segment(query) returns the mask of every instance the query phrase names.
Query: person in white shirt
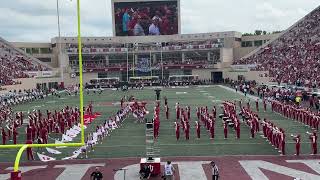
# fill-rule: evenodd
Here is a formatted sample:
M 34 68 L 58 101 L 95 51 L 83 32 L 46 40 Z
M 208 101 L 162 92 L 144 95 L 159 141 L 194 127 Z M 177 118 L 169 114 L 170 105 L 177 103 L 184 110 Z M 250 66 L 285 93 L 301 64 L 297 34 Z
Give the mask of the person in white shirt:
M 144 30 L 140 23 L 141 23 L 141 18 L 138 18 L 136 25 L 134 27 L 134 35 L 137 36 L 145 36 Z
M 153 19 L 153 23 L 149 26 L 149 35 L 160 35 L 160 31 L 158 26 L 159 22 L 156 18 L 154 21 Z
M 171 161 L 167 161 L 167 162 L 164 167 L 164 176 L 166 180 L 174 180 L 174 174 L 175 170 L 172 164 L 171 165 Z

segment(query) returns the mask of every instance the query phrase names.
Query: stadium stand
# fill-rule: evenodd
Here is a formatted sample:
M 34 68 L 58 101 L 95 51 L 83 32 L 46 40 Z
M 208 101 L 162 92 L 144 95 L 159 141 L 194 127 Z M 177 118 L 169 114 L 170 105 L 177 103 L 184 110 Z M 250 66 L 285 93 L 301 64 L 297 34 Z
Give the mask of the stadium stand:
M 1 64 L 0 69 L 1 67 L 0 74 L 0 86 L 3 85 L 11 85 L 19 83 L 14 80 L 14 79 L 19 78 L 27 78 L 30 76 L 25 72 L 30 71 L 43 71 L 51 69 L 48 66 L 41 62 L 17 49 L 12 46 L 7 42 L 1 38 L 0 39 L 0 62 Z
M 320 86 L 319 65 L 320 38 L 319 37 L 320 29 L 318 25 L 320 21 L 320 7 L 318 7 L 288 30 L 277 39 L 271 42 L 266 46 L 249 57 L 241 59 L 235 60 L 234 64 L 240 64 L 255 65 L 255 67 L 250 70 L 259 71 L 269 71 L 273 81 L 280 83 L 285 83 L 306 86 Z

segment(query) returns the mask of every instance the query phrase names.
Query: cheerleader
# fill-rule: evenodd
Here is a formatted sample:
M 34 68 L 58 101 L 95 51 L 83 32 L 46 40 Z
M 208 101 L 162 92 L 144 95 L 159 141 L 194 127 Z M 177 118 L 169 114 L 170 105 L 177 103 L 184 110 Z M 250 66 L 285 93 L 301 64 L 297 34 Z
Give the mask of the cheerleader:
M 81 157 L 80 157 L 82 160 L 83 156 L 84 154 L 86 159 L 88 158 L 87 149 L 87 145 L 83 145 L 85 146 L 80 147 Z
M 104 127 L 101 125 L 100 127 L 102 134 L 102 138 L 103 140 L 106 135 Z
M 91 133 L 89 133 L 87 139 L 87 143 L 86 143 L 89 148 L 90 148 L 89 153 L 91 149 L 92 152 L 94 152 L 93 144 L 94 144 L 93 140 L 92 136 L 93 137 Z
M 98 126 L 97 125 L 96 131 L 98 139 L 98 140 L 100 143 L 101 145 L 102 143 L 102 131 L 100 127 Z

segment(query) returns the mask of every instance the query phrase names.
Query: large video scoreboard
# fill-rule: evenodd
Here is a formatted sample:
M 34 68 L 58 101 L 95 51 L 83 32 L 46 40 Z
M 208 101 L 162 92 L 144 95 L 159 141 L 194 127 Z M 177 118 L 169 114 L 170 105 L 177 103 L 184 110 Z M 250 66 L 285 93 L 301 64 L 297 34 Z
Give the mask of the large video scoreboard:
M 180 7 L 180 0 L 112 0 L 113 31 L 114 36 L 146 36 L 169 35 L 180 34 L 181 30 Z

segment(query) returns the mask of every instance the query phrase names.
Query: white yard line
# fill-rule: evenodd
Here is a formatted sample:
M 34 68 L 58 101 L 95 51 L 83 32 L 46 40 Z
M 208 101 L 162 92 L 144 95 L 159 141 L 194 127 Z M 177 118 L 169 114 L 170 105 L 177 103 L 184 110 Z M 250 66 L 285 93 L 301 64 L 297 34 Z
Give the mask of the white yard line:
M 256 100 L 258 99 L 261 103 L 263 101 L 259 98 L 255 96 L 253 96 L 249 94 L 248 93 L 246 97 L 242 92 L 239 92 L 241 91 L 236 92 L 236 90 L 222 85 L 216 85 L 219 87 L 232 92 L 237 93 L 238 93 L 238 94 L 243 96 L 247 98 L 249 98 L 255 101 Z

